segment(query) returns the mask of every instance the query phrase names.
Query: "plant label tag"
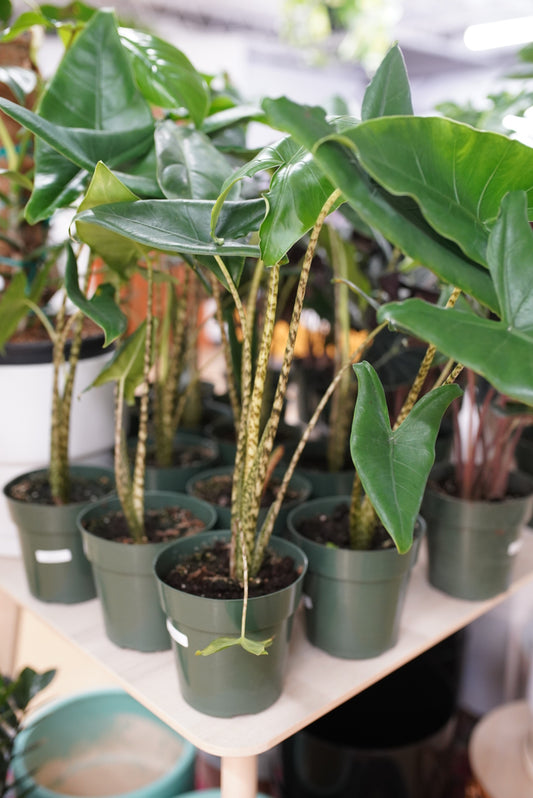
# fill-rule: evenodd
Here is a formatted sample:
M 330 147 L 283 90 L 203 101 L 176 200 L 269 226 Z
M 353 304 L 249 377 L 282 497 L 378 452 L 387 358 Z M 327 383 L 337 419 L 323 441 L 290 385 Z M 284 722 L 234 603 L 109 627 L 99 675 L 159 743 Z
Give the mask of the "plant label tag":
M 180 645 L 185 648 L 188 648 L 189 644 L 188 637 L 183 633 L 177 629 L 171 621 L 167 618 L 166 623 L 167 629 L 171 637 Z
M 313 602 L 310 596 L 305 594 L 303 594 L 303 602 L 304 606 L 307 610 L 311 610 L 313 607 Z
M 67 563 L 72 561 L 72 553 L 70 549 L 46 550 L 37 549 L 35 552 L 35 558 L 38 563 L 45 564 L 52 564 Z
M 507 551 L 508 556 L 512 557 L 517 555 L 522 547 L 523 543 L 522 539 L 518 539 L 509 544 Z

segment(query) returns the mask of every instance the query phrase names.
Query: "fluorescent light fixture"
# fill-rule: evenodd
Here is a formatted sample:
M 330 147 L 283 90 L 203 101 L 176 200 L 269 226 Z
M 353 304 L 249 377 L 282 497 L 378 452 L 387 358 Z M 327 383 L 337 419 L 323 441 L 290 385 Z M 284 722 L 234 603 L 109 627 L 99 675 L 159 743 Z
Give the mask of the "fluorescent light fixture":
M 477 24 L 468 27 L 464 34 L 464 41 L 467 48 L 474 51 L 486 50 L 515 45 L 525 44 L 533 41 L 533 16 L 527 16 L 518 18 L 502 20 L 494 22 Z

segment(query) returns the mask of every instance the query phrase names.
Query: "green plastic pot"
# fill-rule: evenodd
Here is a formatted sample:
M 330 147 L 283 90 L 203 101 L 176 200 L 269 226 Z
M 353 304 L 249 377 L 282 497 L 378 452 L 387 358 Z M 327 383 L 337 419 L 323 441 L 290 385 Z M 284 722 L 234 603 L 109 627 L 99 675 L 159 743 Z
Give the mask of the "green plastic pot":
M 195 433 L 181 432 L 175 438 L 176 444 L 184 447 L 189 446 L 201 446 L 206 452 L 205 458 L 202 458 L 202 462 L 194 465 L 162 467 L 150 465 L 146 466 L 145 473 L 145 489 L 183 492 L 188 481 L 197 473 L 215 465 L 219 458 L 219 448 L 215 441 Z
M 310 480 L 296 471 L 290 481 L 290 487 L 298 492 L 298 498 L 283 502 L 274 525 L 273 534 L 278 535 L 284 535 L 286 528 L 287 516 L 291 509 L 310 498 L 312 490 Z M 235 467 L 226 465 L 200 471 L 187 482 L 186 491 L 191 495 L 195 495 L 196 486 L 199 482 L 221 475 L 232 475 Z M 221 529 L 229 529 L 231 525 L 231 508 L 212 503 L 217 515 L 217 527 Z M 259 517 L 260 521 L 265 518 L 268 508 L 262 508 Z M 283 476 L 283 469 L 275 471 L 275 475 Z
M 334 656 L 350 659 L 360 659 L 378 656 L 396 644 L 404 601 L 411 571 L 417 557 L 419 545 L 425 529 L 424 519 L 418 517 L 414 545 L 407 554 L 400 555 L 395 548 L 370 551 L 360 551 L 330 547 L 310 541 L 298 532 L 299 523 L 304 519 L 322 514 L 328 515 L 341 503 L 349 504 L 350 496 L 313 499 L 290 512 L 287 520 L 289 537 L 307 554 L 309 564 L 303 587 L 307 637 L 312 644 Z
M 106 688 L 72 695 L 51 704 L 35 715 L 16 737 L 13 760 L 14 777 L 17 784 L 17 795 L 30 795 L 34 798 L 61 798 L 71 795 L 100 795 L 109 798 L 172 798 L 192 789 L 194 785 L 195 748 L 120 688 Z
M 77 603 L 95 598 L 96 591 L 91 567 L 84 554 L 81 538 L 76 521 L 81 510 L 86 506 L 86 502 L 63 505 L 45 505 L 17 500 L 10 496 L 11 487 L 24 478 L 46 474 L 46 468 L 17 476 L 3 488 L 11 517 L 17 528 L 27 582 L 31 594 L 40 601 L 63 603 Z M 112 470 L 95 466 L 72 466 L 70 474 L 86 479 L 109 479 L 110 491 L 114 489 L 114 475 Z
M 303 579 L 307 565 L 307 558 L 295 545 L 280 538 L 272 538 L 270 544 L 275 551 L 293 558 L 301 573 L 296 581 L 288 587 L 266 596 L 249 598 L 248 605 L 246 635 L 259 641 L 273 636 L 273 641 L 266 656 L 254 656 L 237 645 L 209 656 L 198 656 L 194 654 L 220 636 L 239 637 L 243 603 L 242 599 L 220 600 L 190 595 L 166 584 L 164 578 L 181 559 L 197 549 L 218 539 L 229 540 L 230 533 L 226 530 L 202 533 L 194 538 L 185 538 L 172 543 L 157 556 L 154 564 L 162 606 L 167 617 L 167 626 L 172 640 L 181 692 L 187 703 L 205 714 L 222 717 L 258 713 L 273 704 L 282 692 L 293 615 L 299 603 Z
M 110 640 L 119 646 L 142 651 L 156 651 L 170 648 L 170 642 L 159 600 L 156 582 L 153 575 L 153 561 L 156 556 L 168 543 L 127 544 L 103 539 L 87 530 L 86 524 L 121 508 L 119 500 L 115 497 L 97 503 L 79 514 L 78 521 L 87 557 L 92 566 L 98 596 L 102 609 L 106 633 Z M 215 525 L 216 514 L 208 503 L 180 493 L 153 491 L 145 493 L 145 507 L 149 509 L 173 506 L 179 506 L 189 509 L 204 522 L 206 531 Z
M 522 528 L 530 517 L 533 507 L 533 480 L 529 475 L 518 473 L 511 475 L 510 486 L 515 496 L 498 502 L 472 501 L 455 498 L 428 485 L 423 501 L 421 511 L 427 523 L 429 580 L 432 585 L 447 594 L 458 598 L 476 601 L 488 599 L 507 590 L 511 581 L 513 565 L 520 546 L 519 540 Z M 432 481 L 440 482 L 451 469 L 450 465 L 441 465 L 432 470 Z

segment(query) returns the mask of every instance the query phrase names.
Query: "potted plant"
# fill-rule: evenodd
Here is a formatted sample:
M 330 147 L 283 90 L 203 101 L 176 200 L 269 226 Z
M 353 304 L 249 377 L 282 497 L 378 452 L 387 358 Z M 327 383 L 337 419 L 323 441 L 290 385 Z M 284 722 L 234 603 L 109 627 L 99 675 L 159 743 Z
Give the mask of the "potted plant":
M 168 127 L 163 122 L 158 139 L 154 139 L 154 123 L 149 102 L 178 109 L 187 104 L 189 117 L 199 124 L 207 110 L 209 96 L 203 79 L 181 53 L 162 41 L 129 29 L 119 29 L 113 13 L 104 11 L 89 13 L 90 18 L 65 54 L 46 92 L 37 116 L 7 103 L 7 110 L 36 134 L 39 147 L 36 156 L 37 168 L 54 174 L 45 193 L 36 185 L 25 212 L 33 220 L 72 199 L 71 186 L 85 186 L 92 175 L 91 160 L 101 152 L 115 168 L 127 163 L 128 171 L 120 174 L 129 185 L 151 196 L 161 196 L 161 187 L 156 175 L 155 154 L 158 149 L 162 162 L 166 156 L 166 148 L 176 148 L 185 143 L 167 135 Z M 142 420 L 132 484 L 126 484 L 122 443 L 118 433 L 116 447 L 117 488 L 135 539 L 140 540 L 142 535 L 147 422 L 147 393 L 142 389 Z M 110 341 L 119 331 L 111 326 L 114 318 L 123 318 L 115 304 L 111 307 L 112 290 L 106 282 L 89 300 L 79 286 L 78 271 L 74 262 L 68 261 L 66 271 L 68 297 L 88 316 L 105 329 Z M 121 382 L 137 380 L 146 386 L 148 370 L 152 363 L 152 336 L 140 330 L 118 355 L 107 375 L 114 379 L 117 367 Z M 115 282 L 125 279 L 139 260 L 139 251 L 125 248 L 120 241 L 119 252 L 109 254 L 107 265 Z M 94 51 L 105 44 L 100 60 L 116 75 L 114 103 L 105 94 L 109 84 L 103 80 L 95 85 L 87 70 Z M 129 358 L 132 350 L 146 354 L 140 369 L 132 370 Z M 84 98 L 72 90 L 74 76 L 91 90 Z M 155 269 L 150 259 L 143 271 L 148 275 L 149 293 L 152 289 Z M 97 190 L 88 192 L 84 200 L 85 206 L 100 202 Z M 144 641 L 143 646 L 168 644 L 168 636 L 163 628 L 157 643 Z M 114 639 L 122 644 L 133 644 L 128 632 L 122 638 L 117 630 Z M 38 21 L 51 25 L 48 15 L 55 12 L 46 7 Z M 135 195 L 123 183 L 114 178 L 127 197 Z M 143 547 L 145 564 L 152 562 L 149 547 Z M 150 58 L 158 61 L 159 69 L 153 78 Z M 118 403 L 117 424 L 121 424 L 123 400 Z M 227 122 L 213 121 L 212 130 L 220 130 Z M 161 186 L 169 183 L 162 164 Z M 110 316 L 105 313 L 103 301 L 109 301 Z M 84 132 L 81 139 L 77 132 L 81 126 Z M 235 113 L 230 123 L 241 118 Z M 151 295 L 147 305 L 152 313 Z M 110 198 L 113 187 L 104 193 Z M 152 327 L 151 314 L 146 326 Z M 138 548 L 135 558 L 142 558 Z M 101 104 L 107 110 L 100 114 Z M 183 137 L 191 137 L 190 129 Z M 105 374 L 99 382 L 107 382 Z M 215 164 L 211 155 L 210 168 Z
M 195 242 L 190 234 L 186 241 L 180 223 L 185 204 L 178 202 L 128 202 L 95 208 L 76 217 L 85 234 L 89 226 L 101 227 L 108 233 L 125 235 L 143 246 L 151 246 L 166 251 L 189 251 L 213 254 L 215 261 L 213 272 L 233 297 L 243 332 L 243 350 L 241 380 L 242 403 L 239 409 L 239 434 L 233 482 L 230 557 L 238 575 L 240 569 L 253 575 L 261 565 L 283 495 L 312 427 L 307 430 L 286 471 L 280 490 L 264 521 L 258 526 L 261 493 L 268 478 L 272 452 L 284 398 L 306 284 L 319 231 L 328 213 L 340 200 L 340 194 L 322 179 L 315 168 L 304 170 L 305 182 L 287 181 L 287 173 L 301 151 L 288 139 L 266 150 L 236 173 L 226 184 L 218 201 L 205 209 L 196 208 Z M 243 659 L 242 649 L 262 654 L 270 640 L 257 641 L 260 631 L 246 625 L 246 614 L 242 608 L 249 606 L 247 575 L 237 579 L 243 582 L 244 598 L 232 606 L 240 636 L 222 638 L 206 646 L 214 632 L 211 621 L 195 645 L 192 630 L 183 617 L 183 603 L 194 605 L 197 599 L 167 585 L 168 573 L 175 564 L 180 584 L 185 580 L 178 548 L 197 549 L 200 541 L 196 539 L 169 547 L 157 558 L 156 572 L 160 580 L 163 604 L 173 615 L 170 628 L 176 642 L 177 658 L 187 663 L 183 669 L 192 683 L 182 682 L 186 697 L 202 710 L 216 714 L 256 711 L 274 700 L 281 688 L 279 684 L 267 695 L 259 694 L 254 708 L 250 703 L 251 688 L 242 692 L 242 700 L 233 689 L 227 704 L 220 699 L 221 690 L 212 688 L 220 685 L 222 666 L 214 660 L 212 666 L 189 662 L 189 652 L 202 645 L 204 655 L 224 648 L 224 656 L 235 672 L 235 662 Z M 250 232 L 262 217 L 257 218 L 256 200 L 247 201 L 247 217 L 242 217 L 238 228 L 231 217 L 239 211 L 238 204 L 225 201 L 228 193 L 238 180 L 262 170 L 267 166 L 278 170 L 272 179 L 268 196 L 272 217 L 267 214 L 260 228 L 262 258 L 255 267 L 254 285 L 259 286 L 265 263 L 272 263 L 255 370 L 251 358 L 257 291 L 249 293 L 245 311 L 236 283 L 240 272 L 230 270 L 223 259 L 224 253 L 255 255 L 256 251 L 245 242 L 232 240 L 231 231 Z M 317 216 L 302 269 L 283 363 L 273 404 L 261 438 L 261 405 L 274 324 L 280 261 L 287 250 L 307 229 Z M 289 207 L 304 188 L 310 201 L 303 218 L 291 219 L 292 228 L 272 225 L 272 221 L 283 207 Z M 399 548 L 408 549 L 412 539 L 414 519 L 409 519 L 416 501 L 405 512 L 397 537 Z M 257 693 L 257 667 L 267 667 L 246 663 L 248 676 L 239 675 L 240 686 L 254 685 Z M 441 406 L 447 405 L 459 389 L 444 386 L 436 391 Z M 197 589 L 200 555 L 196 554 L 195 577 L 191 580 Z M 269 647 L 274 666 L 280 655 Z M 274 638 L 273 647 L 286 635 L 282 632 Z M 428 470 L 431 462 L 428 455 L 423 466 Z M 200 699 L 192 692 L 200 685 Z M 324 403 L 340 379 L 339 374 Z
M 517 471 L 515 455 L 522 432 L 532 421 L 531 409 L 525 405 L 510 402 L 481 380 L 469 369 L 465 369 L 466 388 L 460 411 L 454 411 L 454 442 L 451 462 L 444 461 L 433 469 L 425 494 L 422 511 L 428 523 L 428 549 L 429 579 L 432 585 L 456 597 L 474 600 L 486 599 L 505 591 L 510 583 L 513 563 L 520 547 L 520 534 L 531 513 L 533 502 L 533 482 L 528 474 Z

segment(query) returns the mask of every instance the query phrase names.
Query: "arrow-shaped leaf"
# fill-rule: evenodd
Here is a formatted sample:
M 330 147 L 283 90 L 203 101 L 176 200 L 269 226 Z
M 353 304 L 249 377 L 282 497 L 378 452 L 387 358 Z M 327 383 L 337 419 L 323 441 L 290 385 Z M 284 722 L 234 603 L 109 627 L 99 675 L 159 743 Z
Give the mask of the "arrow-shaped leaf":
M 171 44 L 151 34 L 127 28 L 120 28 L 119 33 L 123 44 L 130 54 L 137 83 L 146 99 L 154 105 L 170 109 L 177 109 L 184 106 L 197 127 L 201 125 L 210 105 L 210 93 L 204 78 L 198 73 L 185 55 Z
M 124 398 L 128 404 L 133 405 L 135 400 L 135 391 L 142 382 L 144 369 L 144 352 L 146 333 L 146 324 L 144 321 L 122 344 L 113 357 L 96 378 L 92 385 L 96 387 L 113 381 L 124 382 Z
M 501 309 L 501 320 L 485 319 L 463 310 L 439 308 L 419 300 L 408 300 L 402 303 L 392 303 L 380 309 L 378 316 L 381 321 L 386 320 L 436 346 L 440 351 L 483 376 L 501 393 L 529 405 L 533 405 L 533 328 L 531 310 L 533 306 L 533 234 L 527 218 L 525 195 L 521 192 L 509 194 L 503 201 L 501 214 L 491 234 L 487 254 Z
M 365 120 L 386 116 L 413 114 L 410 88 L 403 56 L 398 46 L 394 45 L 389 51 L 378 68 L 364 94 L 361 110 L 361 118 Z
M 441 235 L 452 240 L 472 259 L 484 265 L 487 261 L 486 249 L 489 233 L 496 219 L 502 198 L 508 191 L 523 190 L 528 192 L 531 218 L 533 218 L 533 162 L 531 148 L 520 142 L 492 132 L 482 131 L 452 120 L 440 118 L 406 116 L 372 119 L 344 133 L 355 144 L 359 157 L 365 168 L 387 191 L 397 195 L 409 195 L 416 200 L 429 224 Z
M 400 553 L 407 552 L 412 544 L 415 521 L 420 508 L 426 484 L 435 456 L 435 442 L 443 415 L 450 403 L 462 393 L 458 385 L 446 385 L 431 391 L 418 401 L 402 424 L 395 430 L 391 429 L 384 390 L 374 369 L 367 361 L 354 365 L 358 383 L 358 392 L 350 441 L 352 458 L 363 487 L 384 527 L 390 535 Z
M 459 286 L 491 309 L 497 310 L 497 302 L 491 279 L 486 269 L 466 258 L 457 245 L 437 233 L 423 217 L 417 204 L 410 197 L 396 197 L 371 181 L 357 160 L 354 133 L 361 125 L 344 126 L 338 131 L 335 121 L 327 121 L 324 109 L 317 107 L 301 106 L 286 98 L 263 101 L 264 109 L 271 124 L 290 133 L 298 143 L 310 151 L 319 167 L 369 226 L 377 230 L 387 239 L 412 258 L 428 267 L 448 283 Z M 394 119 L 394 116 L 361 124 L 368 125 Z

